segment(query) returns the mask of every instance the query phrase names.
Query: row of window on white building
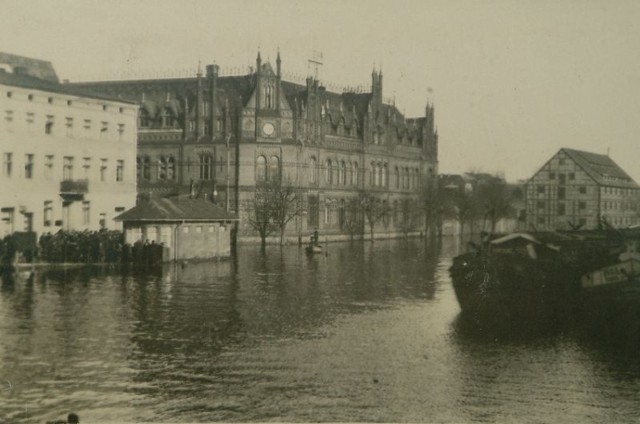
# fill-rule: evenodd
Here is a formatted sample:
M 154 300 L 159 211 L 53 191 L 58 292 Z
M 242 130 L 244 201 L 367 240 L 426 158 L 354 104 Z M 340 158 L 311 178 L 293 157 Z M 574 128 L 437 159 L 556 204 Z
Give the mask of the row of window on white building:
M 62 161 L 63 180 L 72 180 L 79 177 L 75 172 L 77 165 L 75 156 L 63 156 Z M 23 160 L 23 172 L 22 176 L 26 179 L 33 179 L 35 175 L 36 158 L 34 154 L 25 154 Z M 3 153 L 2 174 L 4 178 L 11 178 L 15 175 L 14 162 L 14 154 L 10 152 Z M 55 155 L 44 155 L 44 179 L 54 179 L 55 175 Z M 109 178 L 109 160 L 106 158 L 101 158 L 98 163 L 99 167 L 98 172 L 99 181 L 103 182 L 107 182 Z M 90 157 L 83 157 L 81 162 L 82 170 L 81 179 L 91 179 L 91 172 L 93 159 Z M 115 171 L 115 182 L 124 182 L 124 169 L 125 165 L 124 160 L 116 160 Z

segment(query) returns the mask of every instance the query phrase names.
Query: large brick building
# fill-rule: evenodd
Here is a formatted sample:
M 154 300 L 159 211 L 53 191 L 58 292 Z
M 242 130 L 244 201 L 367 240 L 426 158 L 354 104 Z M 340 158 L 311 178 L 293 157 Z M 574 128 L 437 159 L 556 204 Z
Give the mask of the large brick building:
M 567 229 L 577 228 L 592 229 L 604 225 L 608 225 L 619 228 L 636 225 L 640 222 L 640 186 L 607 155 L 598 154 L 566 148 L 562 148 L 537 172 L 529 180 L 526 185 L 526 219 L 528 227 L 540 230 Z
M 383 101 L 383 77 L 381 72 L 373 71 L 370 92 L 330 92 L 315 78 L 309 76 L 303 84 L 283 80 L 280 53 L 274 67 L 269 63 L 263 63 L 258 53 L 254 69 L 245 75 L 221 76 L 217 65 L 207 65 L 205 76 L 199 72 L 195 77 L 185 78 L 79 83 L 75 85 L 138 103 L 140 107 L 138 125 L 138 192 L 169 195 L 191 191 L 198 197 L 210 199 L 232 212 L 239 211 L 241 225 L 239 236 L 251 234 L 243 217 L 244 204 L 253 198 L 256 185 L 265 180 L 278 180 L 296 187 L 304 194 L 305 212 L 287 227 L 289 236 L 301 236 L 316 228 L 323 234 L 337 236 L 345 234 L 343 217 L 346 200 L 366 191 L 376 196 L 388 205 L 391 218 L 380 223 L 378 231 L 393 235 L 400 225 L 402 205 L 412 204 L 415 211 L 424 185 L 437 174 L 438 136 L 435 127 L 433 105 L 427 105 L 423 118 L 406 119 L 393 104 Z
M 0 210 L 0 237 L 16 232 L 55 232 L 59 230 L 116 229 L 119 224 L 113 221 L 114 216 L 135 205 L 136 197 L 135 170 L 137 105 L 102 95 L 91 94 L 59 82 L 53 66 L 49 62 L 0 52 L 0 141 L 0 152 L 2 159 Z

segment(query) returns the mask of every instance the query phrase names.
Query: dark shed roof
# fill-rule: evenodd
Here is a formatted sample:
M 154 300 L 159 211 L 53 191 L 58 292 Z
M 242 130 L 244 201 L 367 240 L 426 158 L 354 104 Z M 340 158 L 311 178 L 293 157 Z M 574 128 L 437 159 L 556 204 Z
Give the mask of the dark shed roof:
M 228 221 L 237 220 L 236 216 L 227 212 L 222 208 L 208 201 L 200 199 L 184 198 L 161 198 L 147 200 L 113 218 L 118 221 Z

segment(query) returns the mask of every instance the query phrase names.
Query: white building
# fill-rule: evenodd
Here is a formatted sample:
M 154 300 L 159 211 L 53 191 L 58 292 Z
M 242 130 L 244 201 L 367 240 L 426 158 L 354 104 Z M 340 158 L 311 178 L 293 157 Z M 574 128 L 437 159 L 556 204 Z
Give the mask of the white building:
M 54 232 L 61 229 L 76 230 L 118 229 L 120 225 L 112 218 L 136 204 L 136 169 L 137 105 L 104 96 L 84 93 L 80 90 L 59 82 L 50 62 L 0 53 L 0 188 L 0 237 L 17 231 Z

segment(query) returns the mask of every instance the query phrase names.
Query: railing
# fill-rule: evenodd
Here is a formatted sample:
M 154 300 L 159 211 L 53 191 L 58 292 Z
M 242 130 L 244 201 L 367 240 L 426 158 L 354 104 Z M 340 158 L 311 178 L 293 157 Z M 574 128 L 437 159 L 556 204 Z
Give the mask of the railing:
M 88 192 L 88 180 L 84 179 L 85 180 L 65 180 L 61 181 L 60 186 L 60 195 L 82 195 Z

